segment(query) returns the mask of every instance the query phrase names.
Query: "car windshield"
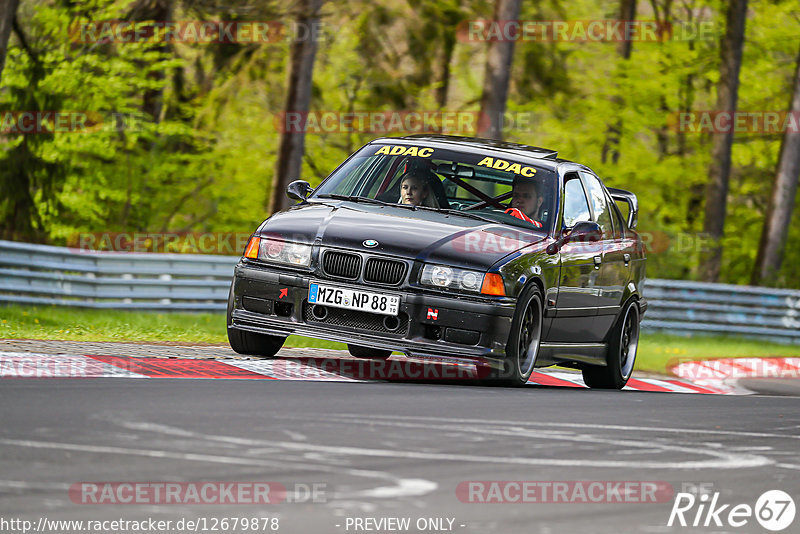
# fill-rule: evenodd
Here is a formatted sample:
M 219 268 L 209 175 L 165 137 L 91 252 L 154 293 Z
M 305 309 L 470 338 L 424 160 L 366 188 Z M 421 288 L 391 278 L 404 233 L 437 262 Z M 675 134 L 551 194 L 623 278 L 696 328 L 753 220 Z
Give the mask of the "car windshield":
M 557 195 L 556 173 L 544 167 L 515 158 L 511 154 L 484 152 L 478 153 L 428 147 L 386 143 L 367 145 L 338 169 L 314 191 L 312 198 L 349 199 L 357 202 L 384 203 L 408 208 L 411 216 L 416 209 L 437 210 L 470 218 L 549 232 L 553 225 Z

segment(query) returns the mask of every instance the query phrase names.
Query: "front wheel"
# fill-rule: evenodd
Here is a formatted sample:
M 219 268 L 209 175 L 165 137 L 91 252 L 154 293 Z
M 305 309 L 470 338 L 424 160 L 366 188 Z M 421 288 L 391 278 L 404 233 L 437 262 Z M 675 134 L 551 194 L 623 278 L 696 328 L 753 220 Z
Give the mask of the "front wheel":
M 506 348 L 506 357 L 503 370 L 492 369 L 486 378 L 486 382 L 514 386 L 518 386 L 526 384 L 534 369 L 541 341 L 543 318 L 542 294 L 537 285 L 531 285 L 523 292 L 518 300 L 509 338 Z
M 632 373 L 637 352 L 640 328 L 640 316 L 637 302 L 632 299 L 627 304 L 622 315 L 610 334 L 606 367 L 597 366 L 585 367 L 582 372 L 585 384 L 591 388 L 606 389 L 622 389 L 626 384 Z
M 228 338 L 231 348 L 236 352 L 240 354 L 267 357 L 274 357 L 282 347 L 286 338 L 282 337 L 239 330 L 228 326 Z
M 227 311 L 227 334 L 230 346 L 236 352 L 240 354 L 267 357 L 273 357 L 282 347 L 287 337 L 269 335 L 240 330 L 232 326 L 232 315 L 234 304 L 233 285 L 229 292 Z

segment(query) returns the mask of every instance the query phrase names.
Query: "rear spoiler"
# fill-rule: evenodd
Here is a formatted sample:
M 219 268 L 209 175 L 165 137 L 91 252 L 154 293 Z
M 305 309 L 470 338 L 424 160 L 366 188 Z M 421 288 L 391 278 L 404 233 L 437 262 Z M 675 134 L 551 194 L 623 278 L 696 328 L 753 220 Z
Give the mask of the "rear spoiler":
M 636 195 L 628 191 L 609 187 L 607 189 L 613 200 L 627 203 L 629 208 L 627 224 L 630 229 L 634 229 L 638 222 L 638 201 Z

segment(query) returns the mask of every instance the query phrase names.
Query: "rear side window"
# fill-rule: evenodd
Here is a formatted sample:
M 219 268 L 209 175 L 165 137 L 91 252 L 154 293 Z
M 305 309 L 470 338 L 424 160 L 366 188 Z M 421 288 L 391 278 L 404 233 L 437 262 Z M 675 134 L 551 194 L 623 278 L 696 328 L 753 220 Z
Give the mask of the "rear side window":
M 627 224 L 623 218 L 620 210 L 616 203 L 612 202 L 608 205 L 610 205 L 610 210 L 614 221 L 615 231 L 615 239 L 621 239 L 625 238 L 625 229 Z
M 596 221 L 600 226 L 605 239 L 613 238 L 614 230 L 608 203 L 603 187 L 598 178 L 592 174 L 585 172 L 581 173 L 588 186 L 589 197 L 591 201 Z
M 568 174 L 566 184 L 565 182 L 564 226 L 571 229 L 578 221 L 591 221 L 591 215 L 583 185 L 577 175 L 573 174 Z

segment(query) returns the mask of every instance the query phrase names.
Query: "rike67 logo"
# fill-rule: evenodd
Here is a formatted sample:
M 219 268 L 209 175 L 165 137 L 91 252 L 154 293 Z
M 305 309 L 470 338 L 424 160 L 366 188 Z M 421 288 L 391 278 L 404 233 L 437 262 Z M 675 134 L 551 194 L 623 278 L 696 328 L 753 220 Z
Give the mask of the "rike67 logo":
M 739 528 L 752 523 L 753 517 L 764 528 L 771 531 L 782 531 L 793 523 L 796 511 L 795 504 L 791 496 L 780 490 L 768 490 L 755 501 L 755 506 L 746 503 L 734 504 L 720 502 L 720 492 L 704 493 L 698 496 L 694 494 L 681 492 L 676 495 L 668 521 L 666 526 L 717 527 L 727 526 Z

